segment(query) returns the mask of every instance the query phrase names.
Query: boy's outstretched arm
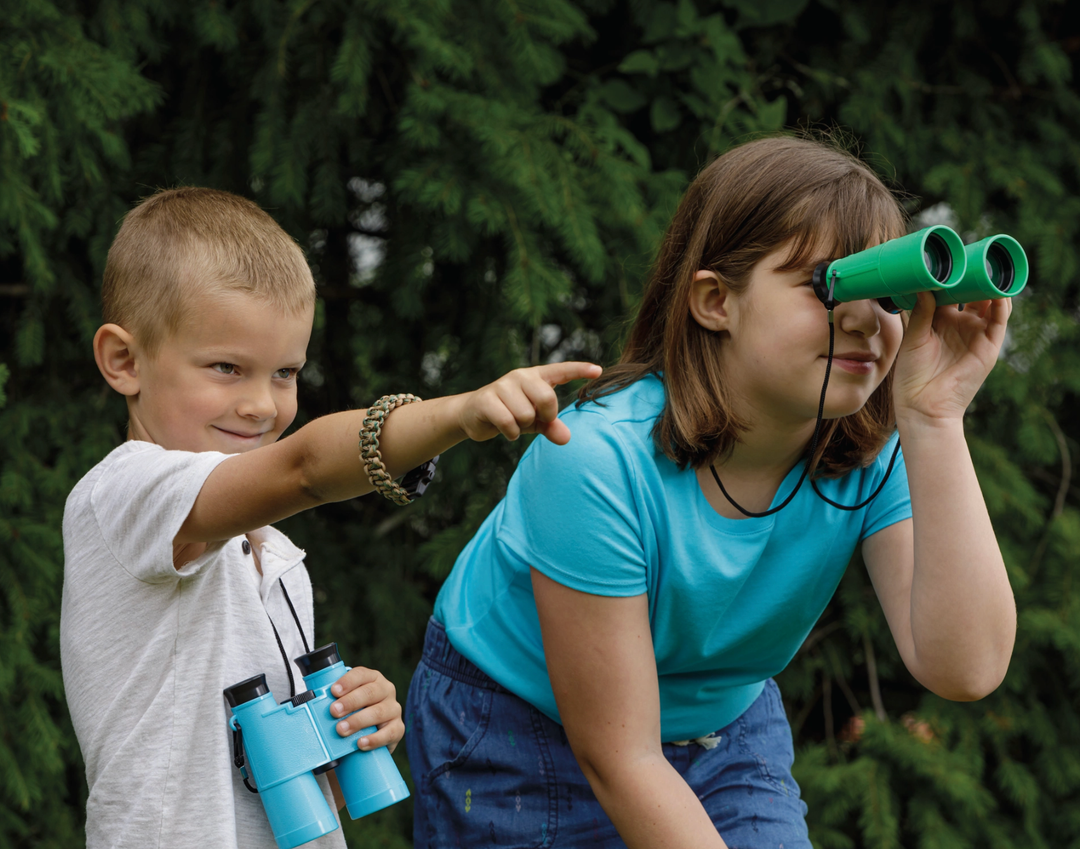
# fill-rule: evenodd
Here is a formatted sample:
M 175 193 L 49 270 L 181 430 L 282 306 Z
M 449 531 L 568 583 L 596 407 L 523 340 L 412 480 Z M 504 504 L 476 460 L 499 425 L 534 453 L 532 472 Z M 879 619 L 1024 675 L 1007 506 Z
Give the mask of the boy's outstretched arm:
M 365 409 L 323 416 L 274 444 L 241 453 L 222 462 L 209 476 L 174 541 L 178 545 L 224 540 L 280 520 L 308 508 L 365 494 L 373 490 L 359 457 L 359 432 L 366 413 Z M 472 392 L 398 407 L 385 421 L 379 441 L 383 460 L 390 474 L 395 478 L 468 438 L 481 442 L 501 434 L 512 440 L 525 433 L 539 433 L 559 445 L 570 440 L 569 430 L 558 418 L 558 400 L 553 387 L 573 380 L 594 378 L 602 372 L 598 365 L 580 362 L 565 362 L 512 371 L 493 383 Z

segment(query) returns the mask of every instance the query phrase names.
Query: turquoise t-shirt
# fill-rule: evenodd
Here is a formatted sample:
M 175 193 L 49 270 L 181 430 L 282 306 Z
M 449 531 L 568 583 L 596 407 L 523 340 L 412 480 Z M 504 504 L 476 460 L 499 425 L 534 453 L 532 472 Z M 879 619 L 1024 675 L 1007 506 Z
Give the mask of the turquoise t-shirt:
M 831 598 L 859 541 L 912 515 L 902 452 L 884 489 L 867 508 L 846 512 L 828 505 L 805 483 L 789 506 L 769 517 L 732 520 L 721 516 L 706 502 L 693 469 L 680 470 L 655 445 L 650 432 L 663 406 L 663 384 L 649 376 L 616 393 L 561 413 L 573 436 L 565 447 L 537 437 L 524 455 L 503 498 L 461 554 L 437 598 L 435 613 L 457 650 L 495 680 L 558 722 L 559 715 L 547 673 L 529 565 L 565 586 L 595 595 L 625 597 L 646 593 L 660 689 L 662 740 L 698 738 L 733 722 L 759 696 L 765 681 L 788 665 Z M 896 435 L 868 468 L 818 483 L 824 495 L 841 504 L 858 504 L 882 481 Z M 788 496 L 802 471 L 802 463 L 790 472 L 774 498 L 774 506 Z

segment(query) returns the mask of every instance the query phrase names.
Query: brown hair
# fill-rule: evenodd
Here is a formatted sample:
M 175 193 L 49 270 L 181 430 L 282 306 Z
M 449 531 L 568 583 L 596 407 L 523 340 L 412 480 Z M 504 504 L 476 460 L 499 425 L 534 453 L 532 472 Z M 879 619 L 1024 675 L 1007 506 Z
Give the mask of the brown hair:
M 264 211 L 250 200 L 224 191 L 197 187 L 184 187 L 160 191 L 142 201 L 126 215 L 108 254 L 102 289 L 103 321 L 120 325 L 133 334 L 152 357 L 165 339 L 191 317 L 192 294 L 238 292 L 255 296 L 295 315 L 312 306 L 316 300 L 314 282 L 300 246 Z
M 820 239 L 831 234 L 836 239 L 830 255 L 841 257 L 906 233 L 904 210 L 871 169 L 851 154 L 833 144 L 806 138 L 770 137 L 734 147 L 703 169 L 688 189 L 663 240 L 640 307 L 619 362 L 580 390 L 578 403 L 599 399 L 653 373 L 664 378 L 665 406 L 652 432 L 659 448 L 681 468 L 704 466 L 729 453 L 746 425 L 736 416 L 723 376 L 715 333 L 700 326 L 690 314 L 689 301 L 694 275 L 699 269 L 711 269 L 736 293 L 745 290 L 753 265 L 791 239 L 792 248 L 782 271 L 804 267 L 822 247 Z M 822 436 L 814 461 L 818 475 L 838 476 L 871 462 L 889 438 L 894 422 L 890 373 L 859 412 L 823 423 Z

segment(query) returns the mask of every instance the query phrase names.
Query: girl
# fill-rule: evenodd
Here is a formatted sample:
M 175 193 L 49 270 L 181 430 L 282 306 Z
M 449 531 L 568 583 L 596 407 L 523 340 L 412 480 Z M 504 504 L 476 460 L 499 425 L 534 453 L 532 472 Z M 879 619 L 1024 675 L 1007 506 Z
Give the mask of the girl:
M 1010 308 L 1008 300 L 939 309 L 925 293 L 906 322 L 871 300 L 839 304 L 832 315 L 836 350 L 814 437 L 831 346 L 828 314 L 810 286 L 815 265 L 905 234 L 904 213 L 869 168 L 841 150 L 810 140 L 771 137 L 733 149 L 709 165 L 691 185 L 669 229 L 621 361 L 583 389 L 577 407 L 562 414 L 574 437 L 564 448 L 536 439 L 520 463 L 502 500 L 461 555 L 439 596 L 407 702 L 407 745 L 416 787 L 415 846 L 452 846 L 809 847 L 803 805 L 791 773 L 793 741 L 773 676 L 790 661 L 824 609 L 858 545 L 902 658 L 915 678 L 941 697 L 966 701 L 986 696 L 1005 676 L 1015 634 L 1014 599 L 963 436 L 963 413 L 997 358 Z M 798 486 L 809 462 L 816 486 Z M 897 438 L 904 448 L 887 474 Z

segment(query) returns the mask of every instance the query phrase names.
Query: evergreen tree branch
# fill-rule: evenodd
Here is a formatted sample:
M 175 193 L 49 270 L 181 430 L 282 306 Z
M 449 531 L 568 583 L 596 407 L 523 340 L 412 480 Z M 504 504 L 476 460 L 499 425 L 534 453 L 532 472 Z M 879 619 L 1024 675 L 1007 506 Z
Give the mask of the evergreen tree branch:
M 878 675 L 876 657 L 868 629 L 863 634 L 863 645 L 866 662 L 869 686 L 873 708 L 878 719 L 883 722 L 887 722 L 888 720 L 881 694 L 880 683 Z

